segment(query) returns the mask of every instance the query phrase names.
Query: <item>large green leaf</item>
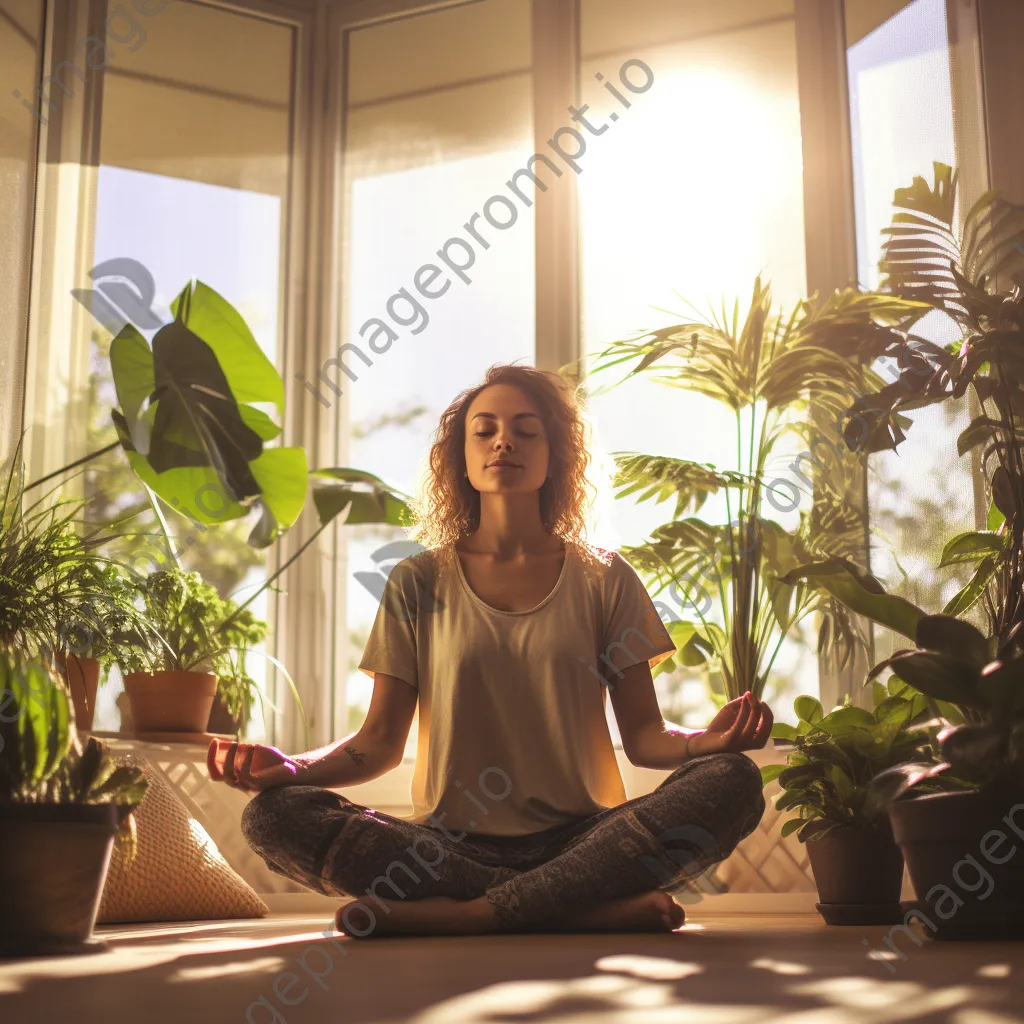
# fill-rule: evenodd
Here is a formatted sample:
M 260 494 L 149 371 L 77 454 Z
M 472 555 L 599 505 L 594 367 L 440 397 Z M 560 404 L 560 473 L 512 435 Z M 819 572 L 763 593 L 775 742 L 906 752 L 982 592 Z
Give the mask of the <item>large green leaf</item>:
M 250 467 L 260 487 L 263 503 L 275 520 L 275 535 L 278 527 L 286 529 L 294 525 L 305 503 L 309 473 L 306 453 L 304 449 L 297 447 L 266 448 Z
M 1008 537 L 990 531 L 972 531 L 959 534 L 946 543 L 942 553 L 939 569 L 952 565 L 979 561 L 991 555 L 1004 553 L 1008 546 Z
M 981 599 L 998 568 L 998 561 L 991 557 L 983 560 L 979 565 L 970 581 L 948 601 L 943 610 L 943 614 L 954 617 L 963 615 Z
M 276 369 L 259 345 L 242 317 L 234 307 L 215 291 L 198 280 L 186 286 L 171 303 L 172 314 L 213 349 L 236 401 L 244 403 L 273 403 L 282 414 L 284 406 L 284 385 Z
M 240 315 L 223 298 L 200 282 L 186 287 L 172 303 L 177 319 L 156 332 L 151 350 L 137 330 L 126 328 L 111 345 L 111 364 L 121 409 L 113 411 L 118 434 L 134 472 L 171 508 L 201 524 L 220 523 L 245 516 L 255 508 L 260 514 L 249 539 L 254 546 L 263 547 L 296 521 L 304 502 L 309 480 L 305 454 L 300 448 L 264 448 L 264 443 L 280 435 L 280 429 L 263 410 L 246 402 L 269 403 L 281 408 L 284 387 L 276 370 L 259 348 Z
M 714 653 L 711 644 L 703 637 L 700 624 L 682 620 L 665 622 L 666 629 L 677 651 L 656 666 L 653 673 L 655 677 L 661 674 L 673 671 L 679 666 L 694 667 L 706 664 L 709 656 Z
M 972 623 L 947 615 L 926 615 L 919 620 L 915 636 L 918 647 L 925 650 L 936 651 L 979 671 L 993 659 L 994 645 Z
M 937 652 L 916 650 L 899 653 L 872 669 L 870 678 L 885 668 L 890 668 L 913 687 L 929 697 L 963 706 L 975 706 L 978 698 L 976 682 L 978 673 L 962 662 Z
M 281 434 L 281 429 L 265 412 L 251 405 L 241 404 L 239 409 L 243 422 L 251 429 L 264 441 L 272 440 Z
M 155 381 L 152 351 L 143 335 L 129 322 L 111 342 L 109 354 L 112 375 L 119 406 L 125 422 L 128 434 L 135 446 L 148 447 L 148 441 L 138 436 L 137 425 L 141 411 L 155 388 Z
M 747 481 L 738 473 L 718 471 L 712 466 L 661 456 L 654 456 L 631 452 L 615 452 L 614 456 L 617 468 L 614 484 L 617 498 L 633 495 L 638 502 L 652 500 L 659 502 L 669 499 L 676 499 L 675 517 L 680 518 L 687 512 L 697 512 L 709 496 L 726 487 L 747 487 Z
M 157 473 L 185 465 L 209 465 L 217 472 L 229 496 L 243 504 L 259 495 L 260 491 L 249 466 L 263 451 L 261 436 L 245 424 L 215 353 L 204 341 L 180 323 L 174 322 L 160 329 L 153 341 L 156 412 L 146 458 Z
M 412 511 L 406 496 L 371 473 L 346 467 L 317 469 L 310 474 L 313 479 L 313 498 L 322 524 L 327 523 L 348 510 L 344 522 L 348 525 L 379 523 L 397 526 L 408 525 L 412 522 Z
M 813 724 L 817 724 L 821 722 L 824 716 L 823 708 L 819 700 L 809 695 L 800 695 L 795 700 L 794 705 L 794 709 L 799 719 Z
M 818 729 L 823 730 L 837 737 L 851 735 L 855 729 L 873 729 L 876 723 L 873 715 L 864 709 L 853 705 L 849 705 L 836 708 L 820 720 L 816 725 Z
M 925 615 L 924 611 L 901 597 L 887 594 L 877 580 L 844 559 L 834 558 L 800 567 L 784 576 L 781 582 L 790 584 L 803 580 L 826 591 L 851 610 L 910 638 L 915 636 L 918 621 Z

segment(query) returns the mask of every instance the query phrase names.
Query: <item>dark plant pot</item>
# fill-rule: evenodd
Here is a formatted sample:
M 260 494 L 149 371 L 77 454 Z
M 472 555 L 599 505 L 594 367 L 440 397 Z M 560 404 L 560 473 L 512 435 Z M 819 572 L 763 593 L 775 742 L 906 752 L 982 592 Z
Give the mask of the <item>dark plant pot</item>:
M 904 853 L 917 899 L 913 904 L 925 934 L 938 939 L 979 939 L 1024 938 L 1024 833 L 1024 787 L 1017 789 L 930 794 L 896 801 L 889 809 L 894 835 Z
M 124 688 L 128 698 L 132 728 L 135 733 L 170 732 L 206 733 L 218 678 L 212 673 L 178 671 L 163 671 L 154 673 L 127 673 L 124 678 Z
M 0 958 L 100 951 L 106 948 L 103 942 L 90 941 L 108 869 L 117 822 L 115 805 L 51 804 L 0 804 L 0 944 Z
M 832 828 L 821 838 L 809 840 L 806 845 L 820 901 L 817 908 L 828 924 L 881 924 L 894 923 L 901 919 L 900 900 L 904 868 L 903 855 L 894 840 L 888 821 L 883 818 L 875 827 L 861 828 L 843 825 Z M 825 825 L 818 825 L 812 832 L 820 832 Z
M 100 674 L 100 665 L 98 660 L 73 654 L 66 655 L 58 654 L 54 657 L 69 686 L 74 709 L 76 728 L 87 732 L 92 729 Z
M 212 734 L 217 734 L 241 736 L 247 723 L 248 717 L 244 705 L 238 716 L 232 716 L 223 701 L 219 689 L 214 698 L 207 729 Z

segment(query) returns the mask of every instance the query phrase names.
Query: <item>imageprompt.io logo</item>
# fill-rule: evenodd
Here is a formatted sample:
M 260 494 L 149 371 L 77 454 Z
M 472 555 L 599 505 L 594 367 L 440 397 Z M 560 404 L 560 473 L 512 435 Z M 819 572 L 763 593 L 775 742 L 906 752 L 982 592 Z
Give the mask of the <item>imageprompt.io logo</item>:
M 363 571 L 354 573 L 354 577 L 375 599 L 400 620 L 405 621 L 411 618 L 411 611 L 416 610 L 431 614 L 445 607 L 435 593 L 429 589 L 420 575 L 416 575 L 417 589 L 416 609 L 411 609 L 405 601 L 401 600 L 398 590 L 387 588 L 390 575 L 400 561 L 426 551 L 425 547 L 413 541 L 401 540 L 389 543 L 371 553 L 371 558 L 377 567 L 375 571 Z
M 119 257 L 99 263 L 88 272 L 88 276 L 95 284 L 94 288 L 73 288 L 71 294 L 90 314 L 95 321 L 115 336 L 130 322 L 143 331 L 159 329 L 166 321 L 152 309 L 155 296 L 155 281 L 149 270 L 139 261 L 126 257 Z

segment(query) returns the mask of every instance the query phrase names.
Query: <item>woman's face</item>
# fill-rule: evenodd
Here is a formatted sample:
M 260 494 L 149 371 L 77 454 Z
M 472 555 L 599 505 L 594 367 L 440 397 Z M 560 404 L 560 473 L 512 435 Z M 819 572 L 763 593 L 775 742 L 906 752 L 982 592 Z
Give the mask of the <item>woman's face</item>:
M 485 388 L 470 405 L 466 414 L 465 458 L 470 483 L 480 493 L 522 493 L 540 490 L 548 474 L 550 452 L 548 439 L 538 409 L 527 395 L 512 385 L 498 384 Z

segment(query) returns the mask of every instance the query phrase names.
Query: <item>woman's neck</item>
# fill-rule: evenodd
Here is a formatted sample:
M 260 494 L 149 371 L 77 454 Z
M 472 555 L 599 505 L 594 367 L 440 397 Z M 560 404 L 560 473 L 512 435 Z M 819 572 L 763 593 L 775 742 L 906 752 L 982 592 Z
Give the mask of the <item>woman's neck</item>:
M 476 531 L 458 545 L 460 550 L 493 554 L 501 558 L 509 558 L 525 554 L 545 554 L 561 550 L 562 542 L 545 527 L 541 518 L 538 493 L 504 495 L 485 493 L 481 495 L 480 523 Z

